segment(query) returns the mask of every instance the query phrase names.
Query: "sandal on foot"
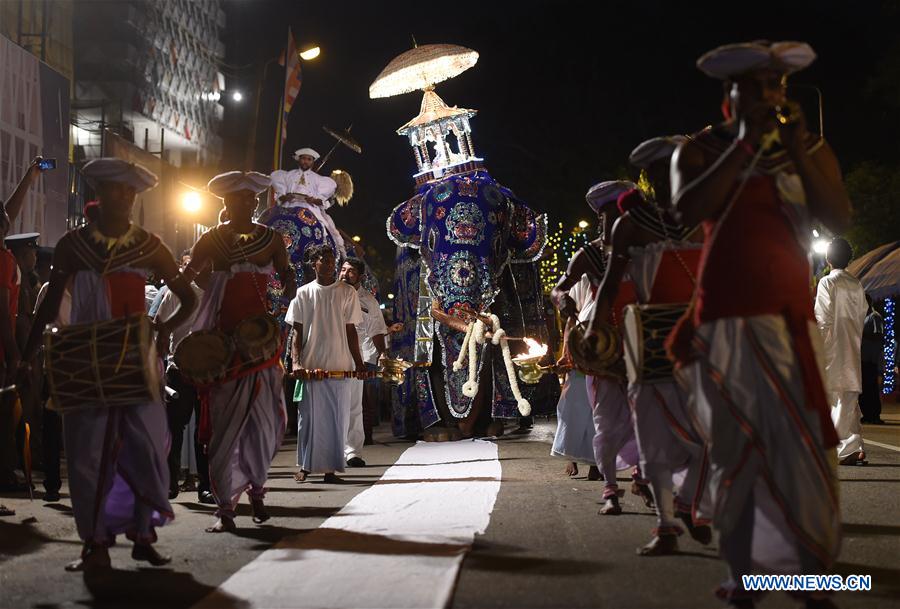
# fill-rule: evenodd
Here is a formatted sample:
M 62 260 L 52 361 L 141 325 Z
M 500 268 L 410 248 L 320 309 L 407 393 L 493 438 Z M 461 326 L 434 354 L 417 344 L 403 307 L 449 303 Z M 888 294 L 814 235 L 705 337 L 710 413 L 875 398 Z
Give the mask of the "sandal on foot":
M 603 515 L 618 515 L 622 514 L 622 509 L 619 503 L 618 496 L 616 495 L 612 495 L 606 499 L 604 506 L 599 510 L 598 514 Z
M 152 545 L 143 543 L 139 544 L 137 543 L 133 545 L 131 556 L 133 560 L 147 562 L 154 566 L 163 566 L 171 562 L 172 558 L 169 556 L 160 555 Z
M 694 525 L 691 514 L 683 511 L 676 511 L 675 516 L 679 518 L 684 524 L 692 538 L 703 545 L 709 545 L 712 541 L 712 530 L 707 524 Z
M 256 524 L 262 524 L 271 518 L 267 511 L 263 502 L 262 498 L 255 498 L 251 500 L 252 521 Z
M 656 536 L 647 544 L 637 550 L 637 554 L 641 556 L 655 556 L 670 555 L 678 553 L 678 547 L 677 534 L 665 534 Z
M 67 564 L 64 569 L 69 572 L 80 572 L 97 569 L 107 569 L 111 567 L 111 562 L 107 548 L 99 545 L 90 545 L 83 548 L 80 558 Z
M 233 519 L 223 516 L 218 519 L 215 524 L 205 529 L 205 532 L 211 533 L 236 532 L 236 526 Z
M 636 482 L 632 482 L 631 489 L 631 493 L 640 497 L 648 509 L 655 509 L 655 502 L 651 491 L 649 485 Z

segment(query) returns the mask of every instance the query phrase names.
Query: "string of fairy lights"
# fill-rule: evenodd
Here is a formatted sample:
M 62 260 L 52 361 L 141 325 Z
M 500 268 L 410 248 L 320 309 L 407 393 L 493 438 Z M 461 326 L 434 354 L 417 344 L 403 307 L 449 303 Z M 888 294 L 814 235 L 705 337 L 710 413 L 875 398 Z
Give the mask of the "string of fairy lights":
M 539 262 L 540 279 L 545 293 L 549 293 L 566 270 L 571 259 L 578 250 L 590 241 L 592 232 L 587 221 L 581 221 L 574 226 L 568 227 L 562 222 L 548 223 L 552 228 L 547 237 L 547 246 L 544 257 Z M 884 341 L 883 345 L 884 359 L 883 394 L 891 394 L 894 390 L 898 379 L 894 371 L 897 364 L 897 355 L 895 347 L 896 298 L 886 298 L 883 303 L 884 315 Z
M 896 298 L 886 298 L 883 303 L 884 313 L 884 337 L 883 344 L 885 367 L 884 365 L 883 388 L 883 393 L 888 394 L 893 392 L 896 383 L 895 366 L 897 365 L 895 347 Z
M 567 268 L 570 260 L 579 249 L 591 241 L 590 225 L 585 221 L 581 221 L 573 227 L 566 227 L 562 221 L 549 225 L 556 227 L 548 233 L 546 255 L 541 259 L 539 267 L 541 281 L 543 289 L 547 294 L 551 291 Z

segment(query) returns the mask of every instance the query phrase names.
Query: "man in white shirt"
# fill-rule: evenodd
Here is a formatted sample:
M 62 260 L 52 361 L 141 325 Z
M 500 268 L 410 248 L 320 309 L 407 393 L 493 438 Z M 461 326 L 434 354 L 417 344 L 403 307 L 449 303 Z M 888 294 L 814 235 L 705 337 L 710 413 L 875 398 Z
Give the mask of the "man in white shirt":
M 363 320 L 355 326 L 359 342 L 361 355 L 366 367 L 370 371 L 377 370 L 378 359 L 386 349 L 385 338 L 388 332 L 379 304 L 373 295 L 365 288 L 360 289 L 362 278 L 365 272 L 365 266 L 362 260 L 352 257 L 345 260 L 340 271 L 340 280 L 356 289 L 359 299 Z M 352 390 L 351 395 L 347 442 L 345 448 L 345 456 L 349 467 L 365 467 L 365 461 L 360 457 L 366 436 L 363 413 L 364 385 L 366 381 L 353 379 L 351 383 Z
M 298 168 L 290 171 L 276 170 L 270 176 L 276 199 L 281 207 L 290 208 L 307 208 L 319 221 L 337 246 L 339 259 L 345 257 L 346 253 L 343 239 L 327 211 L 333 204 L 332 198 L 337 187 L 336 182 L 330 177 L 319 175 L 312 167 L 320 155 L 312 148 L 300 148 L 293 154 L 298 163 Z
M 836 238 L 829 245 L 825 259 L 833 270 L 819 281 L 815 304 L 815 315 L 825 346 L 825 382 L 831 406 L 831 412 L 838 438 L 838 459 L 842 465 L 866 464 L 858 400 L 861 389 L 861 347 L 863 328 L 868 308 L 863 287 L 858 279 L 845 270 L 852 256 L 851 246 L 844 239 Z
M 334 254 L 328 246 L 315 245 L 307 249 L 305 261 L 315 270 L 317 279 L 300 287 L 287 312 L 286 322 L 294 328 L 292 343 L 292 363 L 294 375 L 302 379 L 294 395 L 298 405 L 298 431 L 297 464 L 300 470 L 295 476 L 297 483 L 305 482 L 310 473 L 323 473 L 325 483 L 342 483 L 336 472 L 343 472 L 345 465 L 344 449 L 346 445 L 353 378 L 330 378 L 329 373 L 362 372 L 366 369 L 361 355 L 355 325 L 364 322 L 356 289 L 336 278 Z

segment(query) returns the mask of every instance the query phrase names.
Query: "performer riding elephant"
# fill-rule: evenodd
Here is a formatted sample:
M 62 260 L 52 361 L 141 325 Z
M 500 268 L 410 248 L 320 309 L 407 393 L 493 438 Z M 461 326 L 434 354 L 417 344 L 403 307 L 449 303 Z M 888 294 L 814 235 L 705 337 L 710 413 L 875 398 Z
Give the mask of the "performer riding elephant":
M 271 174 L 272 186 L 277 204 L 263 211 L 257 221 L 277 230 L 281 235 L 289 254 L 290 261 L 297 274 L 297 286 L 302 285 L 311 279 L 303 275 L 303 258 L 305 250 L 313 245 L 326 245 L 333 251 L 338 265 L 348 255 L 361 249 L 337 227 L 327 210 L 335 205 L 342 206 L 347 204 L 352 197 L 353 185 L 350 175 L 343 170 L 334 170 L 329 177 L 318 174 L 313 166 L 319 157 L 318 153 L 310 148 L 301 148 L 295 152 L 294 157 L 298 163 L 298 168 L 290 171 L 276 170 Z M 287 295 L 282 299 L 280 284 L 274 278 L 269 287 L 270 296 L 276 304 L 280 299 L 282 304 L 273 311 L 282 320 L 286 305 L 294 294 Z M 377 283 L 369 272 L 365 287 L 377 290 Z

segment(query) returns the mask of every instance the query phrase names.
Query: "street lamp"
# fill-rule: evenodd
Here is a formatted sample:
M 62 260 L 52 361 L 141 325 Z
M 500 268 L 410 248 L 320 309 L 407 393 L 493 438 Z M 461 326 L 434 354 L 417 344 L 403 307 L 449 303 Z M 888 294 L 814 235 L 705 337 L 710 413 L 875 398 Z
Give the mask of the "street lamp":
M 321 51 L 320 47 L 315 46 L 307 49 L 299 53 L 300 58 L 306 61 L 312 60 L 316 58 L 320 55 Z
M 361 237 L 358 235 L 354 235 L 352 238 L 353 241 L 357 243 L 361 242 Z
M 182 197 L 182 206 L 185 211 L 191 214 L 198 212 L 202 206 L 202 200 L 200 194 L 194 191 L 188 191 Z
M 232 93 L 232 97 L 233 101 L 238 102 L 242 101 L 243 97 L 242 93 L 239 91 L 235 91 Z
M 825 255 L 827 252 L 829 244 L 828 240 L 819 238 L 813 241 L 812 245 L 814 253 L 821 255 Z
M 578 222 L 578 227 L 582 229 L 586 229 L 589 225 L 588 221 L 582 220 Z

